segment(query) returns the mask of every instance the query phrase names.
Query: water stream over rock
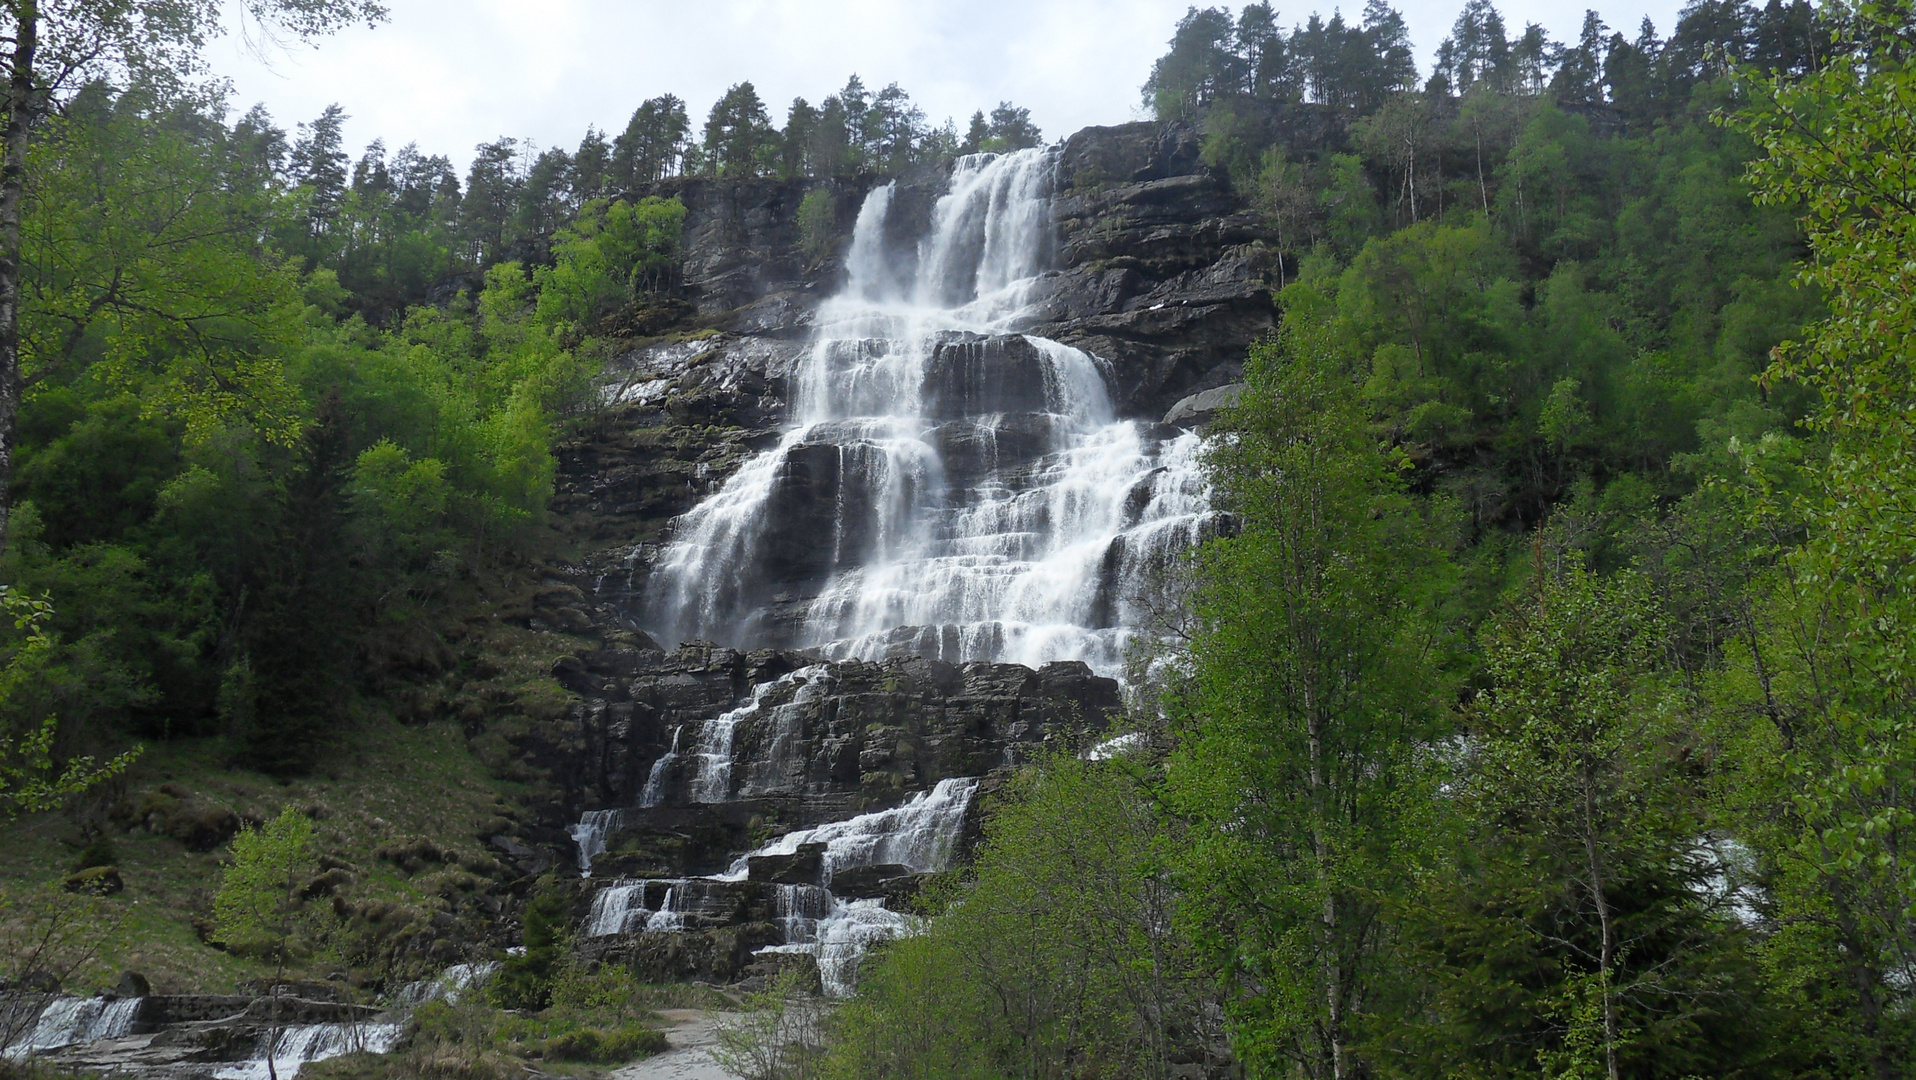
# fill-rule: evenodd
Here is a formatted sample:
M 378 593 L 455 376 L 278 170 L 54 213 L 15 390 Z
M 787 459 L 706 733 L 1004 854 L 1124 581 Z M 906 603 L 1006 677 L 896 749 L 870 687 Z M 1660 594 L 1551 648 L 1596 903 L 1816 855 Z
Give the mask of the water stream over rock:
M 865 947 L 913 926 L 894 901 L 913 881 L 951 866 L 983 772 L 1017 764 L 1021 741 L 1041 736 L 1018 712 L 992 704 L 990 665 L 1067 666 L 1091 678 L 1116 675 L 1144 614 L 1136 595 L 1154 572 L 1198 540 L 1213 521 L 1194 432 L 1118 417 L 1111 365 L 1082 350 L 1027 332 L 1040 318 L 1041 283 L 1055 256 L 1053 205 L 1059 152 L 1042 148 L 960 159 L 926 220 L 910 221 L 895 183 L 872 190 L 857 217 L 842 289 L 815 312 L 811 344 L 790 375 L 789 416 L 776 444 L 747 459 L 717 491 L 679 518 L 638 592 L 632 614 L 657 640 L 744 649 L 802 650 L 806 659 L 754 683 L 729 706 L 677 725 L 649 765 L 635 809 L 588 812 L 573 831 L 583 872 L 607 852 L 609 838 L 665 814 L 680 833 L 730 804 L 837 796 L 847 809 L 739 855 L 723 873 L 609 882 L 598 889 L 582 927 L 586 940 L 697 930 L 757 919 L 777 931 L 757 952 L 811 955 L 828 993 L 848 994 Z M 914 681 L 897 674 L 847 692 L 842 664 L 903 659 L 943 666 L 951 701 L 971 701 L 998 753 L 963 775 L 900 769 L 885 739 L 923 758 L 925 734 L 905 720 L 913 705 L 870 703 Z M 850 709 L 848 693 L 862 702 L 856 746 L 832 719 Z M 876 776 L 906 785 L 870 808 Z M 655 682 L 662 700 L 684 696 Z
M 833 658 L 923 655 L 953 662 L 1083 660 L 1102 675 L 1118 673 L 1126 639 L 1140 620 L 1132 596 L 1150 570 L 1197 540 L 1209 516 L 1207 490 L 1196 463 L 1197 435 L 1115 417 L 1108 365 L 1081 350 L 1019 331 L 1035 319 L 1029 300 L 1051 254 L 1055 151 L 1037 149 L 960 159 L 923 239 L 910 251 L 887 243 L 892 186 L 875 189 L 858 217 L 844 289 L 819 309 L 813 347 L 794 377 L 792 420 L 778 445 L 747 462 L 716 494 L 682 517 L 645 590 L 645 618 L 661 641 L 708 639 L 745 648 L 799 647 Z

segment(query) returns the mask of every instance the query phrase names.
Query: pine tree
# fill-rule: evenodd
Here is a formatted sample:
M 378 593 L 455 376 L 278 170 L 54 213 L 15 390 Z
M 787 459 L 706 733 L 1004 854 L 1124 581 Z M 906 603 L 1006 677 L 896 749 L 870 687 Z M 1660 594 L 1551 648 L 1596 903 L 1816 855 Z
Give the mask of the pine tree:
M 713 106 L 703 130 L 703 147 L 706 170 L 710 175 L 731 178 L 743 178 L 764 175 L 768 156 L 774 144 L 774 132 L 766 109 L 752 84 L 748 81 L 732 86 Z
M 293 146 L 290 165 L 294 181 L 309 192 L 308 218 L 313 236 L 322 235 L 337 216 L 347 188 L 349 156 L 343 151 L 343 123 L 348 118 L 337 103 L 328 106 L 312 123 L 299 125 L 300 136 Z

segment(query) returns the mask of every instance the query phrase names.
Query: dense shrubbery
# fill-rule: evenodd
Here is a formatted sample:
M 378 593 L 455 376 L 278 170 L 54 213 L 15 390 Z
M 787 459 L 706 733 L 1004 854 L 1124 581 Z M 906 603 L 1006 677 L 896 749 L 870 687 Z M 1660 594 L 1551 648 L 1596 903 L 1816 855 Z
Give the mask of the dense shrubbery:
M 622 310 L 672 290 L 682 210 L 674 200 L 595 200 L 553 236 L 554 265 L 529 272 L 516 262 L 494 262 L 477 289 L 437 306 L 409 305 L 466 257 L 455 249 L 482 221 L 430 221 L 457 189 L 436 180 L 434 202 L 370 165 L 346 189 L 335 117 L 312 126 L 287 160 L 283 139 L 257 111 L 225 128 L 216 107 L 91 86 L 78 94 L 33 145 L 30 208 L 23 227 L 28 301 L 21 307 L 23 406 L 18 421 L 12 516 L 0 573 L 18 594 L 51 598 L 39 647 L 20 642 L 48 674 L 36 692 L 59 700 L 64 756 L 134 737 L 225 733 L 248 764 L 281 772 L 306 768 L 324 750 L 351 709 L 359 642 L 367 633 L 417 617 L 459 590 L 470 575 L 535 544 L 553 476 L 552 437 L 583 392 L 607 325 Z M 385 287 L 365 277 L 372 262 L 397 275 Z

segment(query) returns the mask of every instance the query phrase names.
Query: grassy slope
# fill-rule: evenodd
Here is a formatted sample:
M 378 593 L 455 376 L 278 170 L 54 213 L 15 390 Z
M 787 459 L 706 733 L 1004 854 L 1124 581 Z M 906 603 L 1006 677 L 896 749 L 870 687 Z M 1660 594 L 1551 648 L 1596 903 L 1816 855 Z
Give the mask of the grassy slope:
M 219 740 L 177 741 L 150 747 L 123 785 L 131 799 L 164 783 L 177 784 L 250 820 L 263 820 L 289 804 L 315 814 L 320 853 L 354 865 L 358 880 L 348 893 L 355 901 L 385 901 L 415 910 L 435 909 L 437 877 L 429 868 L 415 875 L 371 854 L 379 847 L 422 837 L 439 848 L 481 857 L 479 835 L 508 809 L 512 786 L 493 779 L 452 722 L 406 727 L 386 721 L 366 724 L 326 773 L 286 782 L 224 765 L 225 747 Z M 225 991 L 240 981 L 271 973 L 264 967 L 201 942 L 195 923 L 208 917 L 225 849 L 195 854 L 178 840 L 137 827 L 110 832 L 125 890 L 107 903 L 126 922 L 93 972 L 95 984 L 110 985 L 122 970 L 140 970 L 161 992 Z M 77 852 L 77 811 L 39 815 L 12 823 L 0 848 L 0 887 L 56 880 L 70 868 Z

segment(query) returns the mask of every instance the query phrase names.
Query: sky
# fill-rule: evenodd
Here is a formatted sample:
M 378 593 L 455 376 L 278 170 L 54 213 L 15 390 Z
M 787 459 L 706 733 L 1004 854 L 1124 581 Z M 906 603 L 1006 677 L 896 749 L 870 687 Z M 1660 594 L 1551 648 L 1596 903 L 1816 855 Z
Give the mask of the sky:
M 351 118 L 345 132 L 352 152 L 378 137 L 391 149 L 416 141 L 423 152 L 447 154 L 463 172 L 474 146 L 505 135 L 572 150 L 590 124 L 616 135 L 640 101 L 670 91 L 687 101 L 696 126 L 719 95 L 736 82 L 752 80 L 778 125 L 795 95 L 816 103 L 857 73 L 871 90 L 899 83 L 937 124 L 951 116 L 962 129 L 972 112 L 1008 100 L 1027 109 L 1049 139 L 1086 127 L 1143 118 L 1139 91 L 1188 0 L 386 0 L 392 18 L 377 27 L 352 29 L 309 46 L 250 46 L 238 31 L 216 40 L 206 56 L 215 73 L 231 81 L 238 111 L 261 102 L 287 130 L 337 101 Z M 1513 37 L 1529 22 L 1542 23 L 1556 40 L 1575 40 L 1585 4 L 1505 0 L 1500 6 Z M 1430 56 L 1447 33 L 1463 0 L 1398 0 L 1427 74 Z M 1646 14 L 1667 36 L 1679 6 L 1677 0 L 1595 0 L 1606 23 L 1632 37 Z M 1278 5 L 1282 24 L 1303 22 L 1314 7 Z M 1347 18 L 1361 14 L 1362 0 L 1345 0 Z

